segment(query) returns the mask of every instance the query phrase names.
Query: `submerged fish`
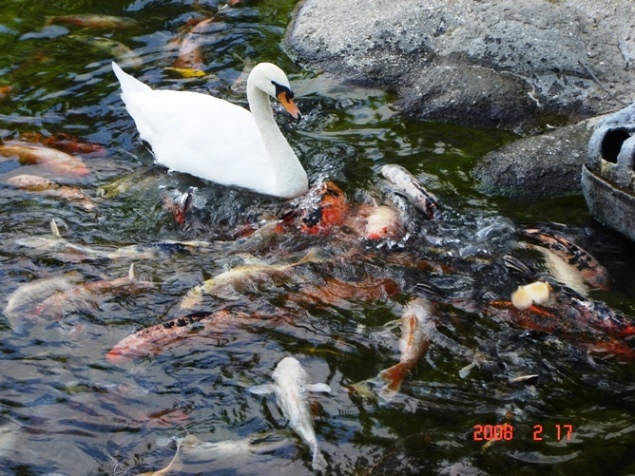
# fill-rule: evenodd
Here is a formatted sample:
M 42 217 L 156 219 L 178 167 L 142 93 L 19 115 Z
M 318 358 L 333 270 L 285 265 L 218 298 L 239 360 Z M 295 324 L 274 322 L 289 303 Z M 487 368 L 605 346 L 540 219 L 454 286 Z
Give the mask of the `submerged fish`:
M 287 445 L 287 441 L 283 440 L 268 442 L 253 438 L 247 438 L 214 442 L 208 442 L 202 441 L 193 435 L 189 434 L 187 436 L 175 439 L 180 445 L 182 454 L 198 461 L 197 462 L 227 460 L 235 467 L 236 463 L 236 458 L 243 458 L 255 454 L 273 451 Z
M 76 204 L 87 210 L 91 210 L 96 207 L 95 203 L 78 187 L 65 186 L 39 176 L 24 174 L 11 177 L 7 180 L 9 184 L 26 191 L 61 199 L 70 203 Z
M 221 324 L 234 323 L 240 319 L 251 319 L 260 317 L 254 316 L 247 313 L 225 309 L 214 313 L 204 312 L 198 312 L 176 318 L 138 331 L 126 337 L 117 343 L 107 354 L 107 359 L 112 363 L 120 364 L 133 359 L 155 355 L 161 352 L 164 348 L 173 343 L 207 329 L 218 329 Z
M 9 296 L 3 313 L 7 318 L 14 332 L 19 333 L 23 332 L 25 323 L 30 320 L 33 315 L 32 308 L 39 302 L 58 292 L 63 292 L 73 288 L 77 282 L 82 278 L 80 272 L 70 272 L 61 276 L 39 279 L 28 283 L 21 286 Z
M 439 208 L 436 198 L 424 188 L 421 184 L 411 173 L 401 166 L 393 164 L 382 165 L 381 171 L 382 175 L 394 185 L 399 191 L 405 195 L 412 204 L 429 218 L 433 218 Z
M 132 294 L 136 291 L 156 287 L 155 283 L 137 280 L 134 273 L 134 264 L 131 264 L 129 269 L 128 276 L 111 280 L 103 280 L 92 282 L 77 286 L 67 290 L 57 292 L 42 301 L 33 311 L 38 316 L 55 320 L 59 320 L 67 313 L 90 309 L 95 307 L 103 300 L 105 295 L 113 295 Z
M 204 68 L 205 66 L 202 51 L 203 36 L 209 26 L 217 20 L 214 18 L 208 18 L 196 24 L 182 39 L 179 46 L 178 56 L 173 64 L 174 70 L 187 72 L 189 77 L 198 75 L 197 72 L 205 76 Z
M 80 139 L 76 137 L 66 133 L 57 132 L 50 135 L 46 136 L 39 132 L 27 132 L 20 135 L 20 139 L 28 142 L 41 144 L 45 146 L 55 148 L 69 154 L 80 154 L 85 156 L 98 157 L 105 157 L 107 153 L 106 149 L 102 146 L 98 144 Z
M 117 30 L 133 29 L 138 27 L 139 23 L 135 19 L 131 18 L 121 17 L 109 15 L 95 14 L 76 14 L 74 15 L 66 15 L 50 16 L 46 18 L 46 26 L 57 24 L 76 26 L 86 28 Z
M 0 145 L 0 156 L 17 159 L 21 165 L 39 165 L 55 173 L 65 175 L 87 175 L 90 171 L 81 159 L 56 149 L 18 141 L 6 141 Z
M 287 279 L 291 276 L 294 267 L 317 260 L 312 249 L 306 256 L 296 262 L 278 265 L 243 265 L 224 272 L 191 289 L 182 300 L 178 308 L 184 310 L 192 309 L 201 304 L 205 295 L 212 295 L 230 300 L 237 298 L 237 293 L 251 285 L 260 284 L 274 280 Z
M 436 330 L 436 325 L 433 318 L 433 304 L 425 298 L 416 298 L 405 306 L 401 319 L 401 334 L 399 345 L 401 355 L 399 363 L 381 372 L 379 378 L 388 382 L 380 389 L 378 396 L 382 403 L 389 403 L 399 390 L 408 372 L 414 368 L 429 346 L 431 336 Z
M 269 384 L 251 387 L 250 392 L 256 394 L 266 394 L 275 392 L 280 409 L 292 428 L 310 448 L 312 453 L 312 467 L 314 471 L 324 471 L 327 467 L 327 463 L 320 451 L 311 418 L 307 396 L 307 392 L 330 392 L 330 387 L 325 384 L 308 384 L 307 375 L 298 360 L 292 357 L 285 357 L 277 365 L 272 375 L 275 384 Z
M 588 288 L 608 291 L 609 277 L 607 269 L 603 266 L 589 253 L 568 239 L 563 236 L 534 227 L 519 227 L 519 233 L 523 236 L 537 241 L 540 245 L 530 245 L 530 247 L 542 253 L 545 259 L 549 272 L 555 279 L 582 294 L 587 294 Z

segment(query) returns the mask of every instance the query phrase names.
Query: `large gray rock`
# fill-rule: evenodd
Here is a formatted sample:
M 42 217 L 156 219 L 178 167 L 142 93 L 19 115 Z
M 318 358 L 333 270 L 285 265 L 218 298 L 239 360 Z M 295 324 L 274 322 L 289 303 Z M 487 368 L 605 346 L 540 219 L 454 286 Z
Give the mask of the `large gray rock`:
M 541 199 L 554 198 L 570 195 L 579 195 L 581 191 L 580 175 L 582 166 L 587 161 L 587 149 L 589 141 L 600 118 L 592 118 L 579 123 L 559 128 L 540 135 L 523 138 L 508 144 L 484 156 L 473 169 L 472 174 L 479 183 L 478 187 L 483 193 L 517 199 Z
M 631 0 L 480 0 L 427 0 L 423 3 L 407 0 L 304 0 L 297 9 L 286 36 L 287 49 L 296 59 L 345 78 L 396 90 L 399 95 L 398 104 L 404 112 L 416 118 L 504 128 L 524 132 L 534 130 L 547 122 L 571 123 L 618 107 L 602 87 L 621 99 L 630 102 L 635 81 L 633 62 L 635 58 L 635 3 Z M 592 76 L 601 80 L 602 88 Z

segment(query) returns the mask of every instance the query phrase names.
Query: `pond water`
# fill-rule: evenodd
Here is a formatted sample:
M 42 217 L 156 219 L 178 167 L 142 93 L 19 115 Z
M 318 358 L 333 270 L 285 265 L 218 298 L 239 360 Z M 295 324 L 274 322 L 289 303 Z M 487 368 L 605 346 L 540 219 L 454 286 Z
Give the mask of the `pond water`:
M 337 82 L 294 64 L 281 45 L 295 0 L 246 1 L 230 8 L 222 1 L 87 0 L 36 2 L 4 0 L 0 18 L 0 135 L 5 142 L 64 133 L 101 146 L 100 152 L 81 156 L 90 173 L 78 176 L 8 159 L 0 162 L 0 253 L 4 315 L 0 319 L 0 473 L 8 475 L 115 475 L 152 473 L 167 467 L 176 452 L 176 440 L 189 435 L 209 444 L 253 438 L 251 452 L 238 445 L 199 445 L 198 451 L 183 452 L 167 474 L 311 474 L 311 453 L 285 421 L 274 396 L 253 395 L 248 387 L 270 383 L 273 369 L 284 356 L 295 356 L 313 381 L 329 383 L 332 392 L 310 397 L 318 442 L 329 464 L 326 474 L 635 474 L 635 367 L 629 359 L 587 353 L 589 341 L 529 330 L 470 308 L 482 296 L 508 297 L 523 280 L 507 271 L 502 256 L 512 254 L 540 261 L 519 247 L 515 226 L 538 223 L 561 231 L 599 259 L 611 275 L 611 290 L 591 294 L 626 315 L 635 315 L 635 259 L 632 244 L 593 223 L 581 197 L 526 203 L 481 196 L 469 173 L 476 158 L 514 138 L 509 133 L 411 121 L 396 113 L 390 93 Z M 274 61 L 288 73 L 304 118 L 297 124 L 277 108 L 276 119 L 308 171 L 311 183 L 332 179 L 354 204 L 383 200 L 380 166 L 389 163 L 405 166 L 436 196 L 443 210 L 432 220 L 411 212 L 407 238 L 397 243 L 366 243 L 346 228 L 310 236 L 291 230 L 273 237 L 260 233 L 236 240 L 234 231 L 283 213 L 290 204 L 245 191 L 218 186 L 156 166 L 124 108 L 110 63 L 114 56 L 130 73 L 155 87 L 206 92 L 246 106 L 243 72 L 260 61 Z M 283 277 L 250 282 L 226 296 L 206 296 L 198 310 L 213 313 L 226 309 L 270 318 L 221 320 L 145 356 L 119 363 L 105 357 L 117 342 L 136 331 L 183 315 L 178 306 L 190 288 L 238 265 L 283 265 L 304 259 Z M 438 289 L 444 296 L 435 306 L 435 323 L 446 341 L 435 339 L 389 403 L 377 401 L 378 374 L 400 361 L 398 317 L 413 297 L 431 298 L 419 282 Z M 34 287 L 17 313 L 8 304 L 24 286 L 49 280 L 67 288 L 124 277 L 133 263 L 138 281 L 153 283 L 93 294 L 91 300 L 44 301 L 55 289 L 46 286 Z M 180 51 L 178 42 L 199 20 L 216 18 L 202 36 L 203 76 L 186 77 L 172 69 Z M 28 173 L 81 189 L 88 198 L 79 200 L 15 188 L 10 179 Z M 164 201 L 195 186 L 193 211 L 179 227 Z M 484 361 L 462 378 L 458 373 L 470 363 L 463 350 L 480 348 Z M 92 13 L 92 27 L 53 17 Z M 149 244 L 197 241 L 183 252 Z M 54 219 L 65 241 L 52 239 L 50 221 Z M 486 442 L 497 424 L 505 441 Z M 160 252 L 140 254 L 130 251 L 135 244 Z M 133 19 L 122 23 L 102 15 Z

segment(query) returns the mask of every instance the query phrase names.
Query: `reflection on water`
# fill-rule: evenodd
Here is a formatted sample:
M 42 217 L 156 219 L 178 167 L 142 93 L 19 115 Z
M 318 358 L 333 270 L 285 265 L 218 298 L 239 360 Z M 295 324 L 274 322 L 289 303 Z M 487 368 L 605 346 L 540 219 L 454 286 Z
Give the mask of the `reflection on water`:
M 0 13 L 0 135 L 5 143 L 64 132 L 105 148 L 106 154 L 77 153 L 90 172 L 86 175 L 68 174 L 8 158 L 0 163 L 0 253 L 4 315 L 0 320 L 0 471 L 8 475 L 136 475 L 166 468 L 188 434 L 199 442 L 179 457 L 177 474 L 309 474 L 311 454 L 288 427 L 274 399 L 251 395 L 247 388 L 268 382 L 276 363 L 289 354 L 301 361 L 312 381 L 329 383 L 332 393 L 312 400 L 315 430 L 331 474 L 537 474 L 627 474 L 634 471 L 630 454 L 634 436 L 632 361 L 588 353 L 590 343 L 574 333 L 546 333 L 480 310 L 483 300 L 507 298 L 523 280 L 508 271 L 501 257 L 511 253 L 537 266 L 541 260 L 518 246 L 517 224 L 560 221 L 567 235 L 592 253 L 610 270 L 612 291 L 591 294 L 627 315 L 635 315 L 631 245 L 592 224 L 581 199 L 519 204 L 485 197 L 476 192 L 468 171 L 475 158 L 512 138 L 502 133 L 407 121 L 394 111 L 389 95 L 313 75 L 292 62 L 279 45 L 294 1 L 245 1 L 231 8 L 219 1 L 158 2 L 147 0 L 109 2 L 107 11 L 91 2 L 27 2 L 9 0 Z M 326 233 L 312 235 L 268 225 L 289 211 L 289 203 L 208 183 L 155 166 L 123 106 L 109 63 L 115 56 L 138 78 L 156 87 L 209 92 L 245 106 L 244 73 L 259 60 L 274 61 L 288 72 L 305 119 L 298 125 L 279 112 L 276 118 L 306 167 L 312 183 L 333 180 L 344 190 L 353 212 L 381 202 L 404 207 L 407 234 L 399 240 L 373 243 L 362 240 L 351 221 Z M 183 298 L 196 286 L 233 269 L 234 277 L 221 292 L 203 294 L 191 311 L 215 314 L 225 310 L 236 319 L 207 320 L 149 355 L 115 364 L 105 357 L 115 344 L 136 331 L 181 317 Z M 430 290 L 439 293 L 433 318 L 436 335 L 388 405 L 377 402 L 378 374 L 400 361 L 401 311 L 414 296 L 430 298 Z M 415 174 L 440 202 L 441 213 L 431 221 L 390 194 L 379 170 L 386 163 L 399 163 Z M 215 17 L 191 53 L 202 55 L 202 75 L 172 70 L 185 38 L 197 21 Z M 194 208 L 183 226 L 177 226 L 165 202 L 194 189 Z M 44 189 L 15 186 L 15 177 L 30 174 L 58 184 Z M 475 441 L 486 426 L 512 427 L 504 441 Z M 463 379 L 458 373 L 471 363 L 467 350 L 483 355 Z M 93 206 L 71 198 L 65 186 L 80 190 Z M 590 334 L 606 348 L 613 343 L 603 334 Z M 58 225 L 59 237 L 49 232 L 52 219 Z M 90 13 L 94 17 L 49 18 Z

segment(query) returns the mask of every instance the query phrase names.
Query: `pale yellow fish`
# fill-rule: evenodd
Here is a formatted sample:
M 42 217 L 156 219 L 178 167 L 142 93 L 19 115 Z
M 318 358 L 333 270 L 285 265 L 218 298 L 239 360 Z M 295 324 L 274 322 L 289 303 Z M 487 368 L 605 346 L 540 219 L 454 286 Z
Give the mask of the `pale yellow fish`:
M 541 281 L 536 281 L 523 286 L 519 286 L 511 295 L 511 299 L 514 306 L 520 310 L 525 310 L 535 304 L 539 305 L 547 302 L 550 296 L 550 287 L 548 283 Z
M 317 261 L 313 248 L 307 255 L 297 262 L 277 265 L 258 265 L 260 264 L 238 266 L 214 277 L 191 289 L 181 301 L 179 308 L 183 310 L 193 309 L 202 303 L 205 295 L 212 295 L 226 299 L 237 299 L 242 287 L 257 284 L 261 284 L 276 279 L 285 279 L 289 277 L 294 267 L 307 263 Z
M 46 18 L 46 25 L 59 24 L 84 28 L 115 30 L 121 30 L 138 28 L 139 24 L 135 19 L 131 18 L 99 14 L 76 14 L 72 15 L 66 15 L 50 16 Z
M 9 184 L 26 191 L 56 198 L 59 198 L 70 203 L 76 204 L 87 210 L 92 210 L 97 206 L 80 188 L 76 187 L 62 185 L 42 177 L 25 174 L 10 177 L 7 181 Z

